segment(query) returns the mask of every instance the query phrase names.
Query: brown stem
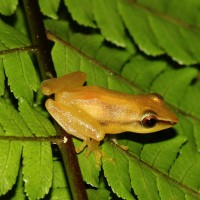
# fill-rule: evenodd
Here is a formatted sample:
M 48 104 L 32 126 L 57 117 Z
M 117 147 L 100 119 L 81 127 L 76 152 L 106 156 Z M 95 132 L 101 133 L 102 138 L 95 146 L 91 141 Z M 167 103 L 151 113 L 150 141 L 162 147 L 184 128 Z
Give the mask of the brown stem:
M 55 77 L 55 72 L 53 67 L 53 63 L 51 58 L 51 54 L 48 47 L 49 45 L 48 41 L 45 34 L 45 30 L 41 13 L 38 5 L 38 1 L 36 0 L 23 0 L 24 8 L 29 28 L 30 35 L 32 40 L 32 44 L 38 47 L 38 53 L 36 53 L 36 57 L 38 62 L 39 67 L 43 80 L 46 79 L 48 74 L 50 74 Z
M 58 144 L 64 141 L 64 138 L 59 137 L 61 136 L 44 137 L 33 137 L 35 136 L 30 137 L 26 137 L 22 136 L 23 137 L 17 136 L 4 136 L 0 135 L 0 140 L 17 141 L 24 141 L 22 142 L 28 141 L 43 142 L 50 142 L 56 144 Z
M 73 183 L 73 187 L 71 187 L 72 192 L 74 200 L 88 200 L 87 195 L 84 184 L 82 180 L 82 177 L 80 169 L 78 162 L 72 162 L 71 158 L 72 159 L 77 158 L 76 152 L 74 150 L 74 144 L 72 140 L 72 136 L 68 134 L 67 136 L 66 135 L 66 133 L 62 128 L 61 131 L 62 138 L 67 137 L 68 140 L 66 144 L 63 143 L 60 143 L 59 146 L 62 156 L 64 162 L 65 170 L 71 173 L 68 173 L 68 180 Z M 66 149 L 66 145 L 67 143 L 68 149 L 67 147 Z M 66 156 L 67 155 L 69 156 Z M 78 169 L 80 170 L 77 170 Z
M 55 76 L 55 72 L 53 68 L 53 64 L 50 51 L 48 47 L 48 42 L 45 34 L 45 30 L 38 4 L 38 0 L 23 0 L 23 2 L 31 36 L 33 45 L 38 47 L 38 53 L 36 53 L 36 56 L 41 74 L 43 79 L 46 79 L 47 75 L 51 75 Z M 58 143 L 62 156 L 64 163 L 65 168 L 68 178 L 72 194 L 74 200 L 88 200 L 87 196 L 84 183 L 82 177 L 77 157 L 71 135 L 67 134 L 63 129 L 61 132 L 61 137 L 67 136 L 68 141 L 65 143 Z

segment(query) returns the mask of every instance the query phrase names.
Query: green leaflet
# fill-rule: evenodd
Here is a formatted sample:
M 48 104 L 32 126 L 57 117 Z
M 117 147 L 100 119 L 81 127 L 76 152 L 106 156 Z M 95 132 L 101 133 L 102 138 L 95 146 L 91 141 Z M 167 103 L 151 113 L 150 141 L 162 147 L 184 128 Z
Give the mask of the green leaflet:
M 8 194 L 5 196 L 5 200 L 7 197 L 7 199 L 16 200 L 25 200 L 26 198 L 26 196 L 24 192 L 23 177 L 22 170 L 20 169 L 19 171 L 17 180 L 16 185 L 16 192 L 13 196 L 13 194 Z
M 91 12 L 92 10 L 92 4 L 90 0 L 84 0 L 80 1 L 76 0 L 64 0 L 65 5 L 67 6 L 70 11 L 71 15 L 73 16 L 74 20 L 87 27 L 87 26 L 92 27 L 96 27 L 95 23 L 93 21 L 93 13 Z
M 177 200 L 186 198 L 185 197 L 185 196 L 189 199 L 197 199 L 194 197 L 182 190 L 174 184 L 169 182 L 169 180 L 168 180 L 163 177 L 159 177 L 158 179 L 157 177 L 157 184 L 159 192 L 161 199 L 172 199 Z
M 7 103 L 6 101 L 1 98 L 0 99 L 0 123 L 3 128 L 5 131 L 4 136 L 5 134 L 8 136 L 31 136 L 32 134 L 26 124 L 23 120 L 21 116 L 19 114 L 14 108 L 11 104 Z
M 88 35 L 86 34 L 77 33 L 72 35 L 69 38 L 69 42 L 75 46 L 87 55 L 91 57 L 95 57 L 95 55 L 99 52 L 99 48 L 100 48 L 104 39 L 101 35 L 97 34 Z
M 195 190 L 197 190 L 199 182 L 199 181 L 196 177 L 198 176 L 200 163 L 200 157 L 199 153 L 195 152 L 189 145 L 184 146 L 180 153 L 180 154 L 176 161 L 170 170 L 170 175 L 174 177 L 175 179 L 180 181 L 182 184 L 187 185 Z M 185 158 L 190 158 L 189 161 Z M 185 167 L 180 167 L 183 166 Z
M 97 1 L 93 1 L 93 7 L 94 17 L 98 27 L 100 28 L 101 32 L 101 33 L 105 38 L 107 40 L 112 42 L 118 46 L 123 47 L 127 46 L 126 45 L 125 38 L 125 29 L 123 25 L 122 20 L 118 12 L 116 2 L 115 0 L 108 0 L 110 1 L 102 0 L 95 0 Z M 109 12 L 106 11 L 109 10 Z
M 70 200 L 72 198 L 70 192 L 69 187 L 67 182 L 67 178 L 64 171 L 62 164 L 60 161 L 54 161 L 53 164 L 53 179 L 52 188 L 50 194 L 50 199 L 54 200 L 55 199 L 68 199 Z
M 78 157 L 79 163 L 81 168 L 81 172 L 84 179 L 87 183 L 94 187 L 98 188 L 99 186 L 99 177 L 100 169 L 96 166 L 96 162 L 94 154 L 90 154 L 89 157 L 86 157 L 85 155 L 86 151 L 84 151 L 80 153 L 79 152 Z M 74 139 L 74 142 L 76 146 L 76 148 L 80 146 L 82 142 L 77 141 L 79 140 Z
M 11 190 L 17 179 L 18 172 L 20 164 L 21 153 L 22 149 L 22 143 L 19 141 L 0 141 L 0 146 L 1 148 L 0 155 L 0 196 L 1 196 L 5 194 L 10 190 Z
M 8 83 L 12 92 L 13 92 L 16 98 L 24 97 L 25 98 L 30 102 L 32 102 L 33 96 L 33 91 L 36 91 L 38 87 L 38 83 L 35 70 L 33 64 L 29 55 L 25 52 L 26 53 L 16 53 L 5 55 L 3 58 L 3 63 L 6 75 L 8 76 Z M 16 84 L 16 79 L 17 81 L 18 84 Z
M 126 36 L 123 30 L 127 29 L 140 49 L 142 51 L 149 55 L 157 56 L 165 53 L 171 57 L 172 59 L 181 64 L 196 64 L 199 60 L 199 35 L 196 30 L 195 25 L 198 25 L 198 20 L 194 20 L 196 15 L 197 17 L 198 13 L 194 2 L 185 2 L 184 6 L 190 8 L 185 15 L 175 13 L 173 7 L 175 2 L 167 2 L 163 1 L 154 3 L 153 5 L 148 2 L 150 1 L 140 1 L 140 3 L 134 1 L 130 2 L 125 0 L 101 1 L 90 1 L 88 0 L 79 2 L 67 0 L 65 2 L 74 20 L 80 24 L 86 26 L 94 27 L 97 26 L 101 31 L 106 40 L 118 46 L 124 47 L 128 45 L 125 41 Z M 183 9 L 181 4 L 176 4 L 175 7 L 179 10 Z M 187 20 L 183 17 L 187 15 Z M 197 8 L 199 5 L 197 2 L 196 4 Z M 162 9 L 167 8 L 169 9 Z
M 5 54 L 1 55 L 2 60 L 2 64 L 4 68 L 5 73 L 8 78 L 8 86 L 9 84 L 11 90 L 14 94 L 16 98 L 24 97 L 25 98 L 30 102 L 32 101 L 33 97 L 33 91 L 36 91 L 38 87 L 38 82 L 35 69 L 31 59 L 27 52 L 19 52 L 15 51 L 17 52 L 11 53 L 12 52 Z M 8 50 L 12 48 L 19 48 L 28 46 L 30 43 L 27 37 L 23 34 L 17 30 L 1 21 L 0 22 L 0 49 L 3 50 Z M 16 81 L 17 79 L 17 83 L 16 85 Z
M 16 0 L 9 0 L 5 2 L 3 1 L 0 2 L 0 13 L 4 15 L 9 15 L 13 14 L 16 9 L 17 5 L 18 5 L 18 1 Z
M 41 12 L 45 15 L 53 19 L 58 19 L 57 11 L 58 11 L 60 0 L 50 0 L 52 1 L 46 0 L 48 1 L 43 0 L 39 0 L 38 2 L 41 9 Z
M 5 91 L 5 84 L 4 86 L 5 82 L 4 84 L 5 78 L 3 67 L 3 62 L 1 58 L 0 60 L 0 95 L 3 95 Z
M 45 21 L 44 19 L 44 24 L 46 29 L 49 30 L 55 34 L 59 36 L 64 39 L 68 39 L 69 35 L 69 23 L 67 21 L 61 20 L 56 20 L 46 19 Z
M 56 131 L 52 124 L 45 116 L 35 109 L 24 99 L 22 99 L 19 104 L 20 115 L 22 116 L 24 120 L 27 124 L 34 135 L 39 136 L 52 136 L 56 135 Z
M 36 142 L 25 142 L 23 145 L 23 163 L 24 165 L 22 169 L 24 175 L 22 179 L 26 182 L 25 187 L 26 193 L 32 198 L 38 197 L 42 197 L 48 192 L 50 187 L 52 183 L 52 169 L 53 171 L 52 160 L 51 147 L 50 143 L 46 142 L 42 143 Z M 54 130 L 50 134 L 55 133 L 55 130 L 51 128 L 51 124 L 47 120 L 47 119 L 31 107 L 28 103 L 24 101 L 20 103 L 21 115 L 26 118 L 25 122 L 19 114 L 12 106 L 2 99 L 0 99 L 0 123 L 6 132 L 0 135 L 27 136 L 32 136 L 34 132 L 37 135 L 34 131 L 36 129 L 41 131 L 40 134 L 49 133 L 45 130 Z M 22 141 L 0 141 L 2 150 L 1 151 L 1 168 L 0 172 L 1 180 L 1 187 L 0 195 L 4 194 L 11 189 L 16 180 L 20 164 L 22 145 Z M 38 120 L 40 120 L 40 123 L 38 127 Z M 30 129 L 33 130 L 33 133 L 30 132 Z M 32 121 L 28 121 L 31 117 Z M 36 120 L 33 120 L 35 116 Z M 27 108 L 24 110 L 22 109 Z
M 46 142 L 26 142 L 24 146 L 23 153 L 23 168 L 22 170 L 24 175 L 23 178 L 25 182 L 25 191 L 27 195 L 28 195 L 30 199 L 38 199 L 42 198 L 48 193 L 50 188 L 52 184 L 53 172 L 53 164 L 52 160 L 51 147 L 50 143 Z
M 29 45 L 30 45 L 30 40 L 22 33 L 16 29 L 15 29 L 11 26 L 7 24 L 1 20 L 0 21 L 0 28 L 1 26 L 0 33 L 0 42 L 1 50 L 4 49 L 16 48 L 23 47 Z
M 140 155 L 141 159 L 149 164 L 153 167 L 167 174 L 169 172 L 168 171 L 173 164 L 177 157 L 177 154 L 182 145 L 186 142 L 186 137 L 178 137 L 179 136 L 166 140 L 162 141 L 158 143 L 146 144 L 143 148 Z
M 52 185 L 53 188 L 66 188 L 68 187 L 68 183 L 66 178 L 65 176 L 65 172 L 62 165 L 62 162 L 58 161 L 54 161 L 53 164 L 53 175 L 54 177 Z
M 131 180 L 131 184 L 134 189 L 134 193 L 138 196 L 139 199 L 160 199 L 156 184 L 156 176 L 152 171 L 147 169 L 145 166 L 145 165 L 135 162 L 130 162 L 129 164 L 129 168 Z M 151 187 L 148 186 L 151 185 Z
M 62 199 L 71 200 L 72 198 L 70 194 L 70 192 L 69 188 L 56 188 L 52 189 L 50 198 L 51 200 Z
M 133 83 L 139 86 L 145 91 L 149 91 L 152 83 L 157 75 L 158 77 L 161 72 L 168 68 L 167 63 L 162 60 L 149 60 L 144 57 L 140 55 L 138 55 L 134 57 L 127 63 L 126 63 L 122 70 L 122 74 L 125 78 L 129 80 Z
M 121 197 L 124 199 L 136 199 L 132 196 L 131 192 L 131 188 L 130 177 L 128 171 L 128 160 L 126 156 L 122 153 L 114 146 L 106 142 L 105 142 L 102 149 L 103 149 L 104 152 L 106 152 L 106 156 L 107 157 L 103 158 L 103 167 L 104 173 L 109 185 L 110 185 L 113 191 L 113 192 L 117 194 L 117 196 Z
M 87 190 L 88 198 L 90 200 L 97 200 L 102 199 L 107 200 L 105 199 L 110 199 L 109 192 L 107 190 L 103 189 L 96 190 L 90 189 Z
M 170 70 L 166 71 L 158 76 L 158 77 L 153 83 L 151 89 L 153 91 L 159 93 L 163 96 L 165 100 L 178 107 L 179 107 L 179 103 L 184 100 L 183 96 L 184 97 L 187 90 L 187 87 L 197 75 L 198 71 L 194 68 L 183 68 L 185 69 L 175 70 Z M 165 80 L 169 80 L 170 81 L 165 81 Z

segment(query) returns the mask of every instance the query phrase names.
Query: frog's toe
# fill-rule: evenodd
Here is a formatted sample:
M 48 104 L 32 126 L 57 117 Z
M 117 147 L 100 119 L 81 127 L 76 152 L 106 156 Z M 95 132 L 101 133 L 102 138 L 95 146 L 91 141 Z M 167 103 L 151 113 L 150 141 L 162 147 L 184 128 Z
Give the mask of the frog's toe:
M 79 153 L 84 150 L 84 149 L 87 145 L 87 141 L 85 140 L 84 140 L 81 145 L 77 148 L 76 149 L 76 153 Z

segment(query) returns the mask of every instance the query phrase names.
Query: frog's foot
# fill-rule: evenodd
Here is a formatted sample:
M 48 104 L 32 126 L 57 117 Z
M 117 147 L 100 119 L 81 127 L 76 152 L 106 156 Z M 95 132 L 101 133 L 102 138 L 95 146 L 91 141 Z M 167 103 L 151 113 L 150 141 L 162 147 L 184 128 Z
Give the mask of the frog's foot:
M 77 148 L 76 149 L 76 153 L 79 153 L 84 150 L 84 149 L 87 145 L 88 143 L 88 139 L 87 139 L 83 141 L 81 145 Z
M 101 163 L 101 159 L 104 155 L 105 157 L 105 154 L 101 149 L 99 146 L 100 142 L 93 139 L 89 139 L 91 140 L 87 141 L 87 146 L 88 146 L 85 156 L 88 157 L 92 151 L 94 153 L 96 161 L 96 164 L 97 168 L 100 167 Z
M 97 168 L 98 167 L 101 165 L 101 158 L 106 155 L 105 154 L 100 148 L 99 145 L 100 142 L 93 139 L 87 138 L 88 139 L 84 140 L 82 144 L 77 149 L 76 147 L 76 152 L 79 153 L 87 146 L 89 147 L 87 148 L 85 156 L 87 157 L 89 156 L 91 152 L 93 152 L 95 156 Z
M 79 153 L 87 146 L 89 147 L 87 148 L 85 156 L 88 157 L 92 151 L 92 153 L 94 153 L 96 161 L 96 165 L 98 169 L 101 165 L 101 159 L 102 157 L 109 161 L 113 162 L 113 159 L 109 158 L 101 149 L 99 146 L 100 142 L 93 139 L 89 139 L 91 138 L 84 140 L 80 147 L 79 146 L 76 150 L 77 153 Z

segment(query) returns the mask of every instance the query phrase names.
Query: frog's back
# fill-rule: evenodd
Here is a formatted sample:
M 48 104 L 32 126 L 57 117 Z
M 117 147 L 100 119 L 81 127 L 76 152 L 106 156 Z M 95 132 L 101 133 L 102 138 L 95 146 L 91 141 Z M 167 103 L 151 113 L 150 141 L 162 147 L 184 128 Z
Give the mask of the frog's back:
M 65 102 L 71 100 L 69 101 L 73 104 L 81 105 L 80 102 L 80 101 L 83 103 L 87 103 L 91 104 L 102 103 L 106 105 L 125 105 L 123 106 L 130 104 L 130 101 L 133 101 L 135 98 L 135 96 L 133 95 L 124 94 L 119 92 L 96 86 L 82 86 L 84 87 L 79 87 L 70 89 L 66 91 L 61 92 L 55 97 L 60 101 Z
M 130 122 L 132 121 L 134 116 L 132 115 L 134 108 L 135 104 L 134 103 L 133 104 L 135 95 L 131 95 L 123 94 L 118 92 L 103 88 L 95 86 L 83 86 L 85 87 L 74 88 L 65 92 L 63 92 L 59 93 L 56 97 L 59 102 L 63 104 L 69 104 L 78 108 L 85 111 L 88 114 L 94 118 L 102 124 L 110 123 L 119 124 L 123 121 Z

